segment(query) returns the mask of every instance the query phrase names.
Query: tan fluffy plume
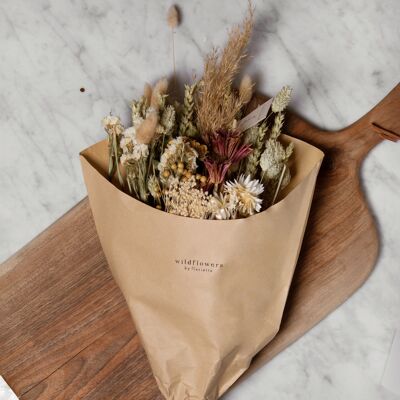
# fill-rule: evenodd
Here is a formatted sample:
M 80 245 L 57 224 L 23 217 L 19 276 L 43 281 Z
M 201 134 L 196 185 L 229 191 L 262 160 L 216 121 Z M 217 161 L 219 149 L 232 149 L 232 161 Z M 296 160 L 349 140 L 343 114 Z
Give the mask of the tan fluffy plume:
M 179 25 L 180 21 L 180 14 L 178 9 L 177 6 L 173 5 L 169 8 L 167 15 L 167 22 L 170 28 L 173 29 L 174 29 Z
M 151 102 L 150 104 L 152 108 L 157 109 L 159 108 L 160 101 L 160 97 L 166 94 L 167 94 L 168 88 L 168 80 L 165 78 L 161 78 L 156 84 L 152 92 L 151 98 Z
M 245 75 L 242 79 L 239 88 L 239 97 L 241 104 L 245 104 L 249 103 L 252 97 L 253 93 L 253 87 L 254 85 L 249 75 Z
M 237 96 L 232 88 L 232 84 L 239 70 L 243 60 L 246 56 L 245 50 L 249 42 L 254 24 L 253 19 L 253 8 L 249 2 L 248 13 L 241 24 L 233 28 L 229 33 L 228 41 L 221 53 L 214 49 L 206 56 L 203 76 L 200 87 L 200 94 L 198 100 L 198 124 L 202 135 L 205 141 L 208 142 L 208 134 L 217 130 L 224 129 L 229 129 L 232 123 L 247 99 L 249 93 L 246 87 L 246 97 Z
M 144 144 L 149 144 L 153 138 L 155 134 L 157 125 L 158 123 L 158 113 L 155 111 L 151 111 L 147 117 L 140 125 L 137 129 L 136 138 L 139 143 Z
M 144 92 L 143 96 L 145 100 L 145 105 L 147 109 L 150 106 L 152 94 L 153 89 L 149 83 L 145 83 L 144 88 Z

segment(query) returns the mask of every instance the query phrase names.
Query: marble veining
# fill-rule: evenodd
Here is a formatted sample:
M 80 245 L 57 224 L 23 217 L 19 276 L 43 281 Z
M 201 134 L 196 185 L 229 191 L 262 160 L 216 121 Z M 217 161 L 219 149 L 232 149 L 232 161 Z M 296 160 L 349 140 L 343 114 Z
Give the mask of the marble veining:
M 86 195 L 77 155 L 79 151 L 104 137 L 100 124 L 100 119 L 111 111 L 128 120 L 128 101 L 140 94 L 144 83 L 172 73 L 170 33 L 165 22 L 166 9 L 172 3 L 155 0 L 60 0 L 1 0 L 0 5 L 0 189 L 0 260 L 4 260 L 48 226 Z M 260 91 L 273 94 L 286 82 L 295 88 L 292 108 L 312 122 L 329 130 L 345 127 L 368 111 L 396 85 L 400 76 L 400 3 L 396 0 L 349 0 L 322 1 L 256 0 L 257 20 L 251 50 L 253 57 L 245 68 L 256 80 Z M 353 297 L 295 344 L 226 395 L 225 399 L 279 400 L 310 399 L 394 400 L 399 398 L 380 384 L 394 331 L 400 320 L 400 276 L 399 269 L 400 249 L 397 243 L 400 236 L 400 168 L 399 145 L 384 142 L 371 152 L 362 169 L 362 182 L 378 224 L 381 238 L 381 251 L 376 269 L 369 280 Z M 192 0 L 177 2 L 183 10 L 183 22 L 175 34 L 178 73 L 181 81 L 188 81 L 192 75 L 201 75 L 202 58 L 212 44 L 222 44 L 229 25 L 239 21 L 247 2 L 243 0 Z

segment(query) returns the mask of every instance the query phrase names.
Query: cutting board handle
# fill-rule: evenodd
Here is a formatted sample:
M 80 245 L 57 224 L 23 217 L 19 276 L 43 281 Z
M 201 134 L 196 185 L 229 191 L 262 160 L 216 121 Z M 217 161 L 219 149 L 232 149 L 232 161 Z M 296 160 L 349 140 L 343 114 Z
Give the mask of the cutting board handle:
M 370 129 L 377 134 L 383 139 L 394 141 L 400 140 L 400 84 L 398 84 L 385 98 L 364 117 L 369 125 Z
M 371 149 L 383 140 L 389 140 L 395 142 L 400 140 L 400 84 L 397 84 L 395 88 L 369 112 L 353 124 L 346 128 L 338 132 L 338 135 L 334 135 L 336 143 L 341 143 L 345 149 L 352 152 L 357 159 L 361 161 L 368 153 Z

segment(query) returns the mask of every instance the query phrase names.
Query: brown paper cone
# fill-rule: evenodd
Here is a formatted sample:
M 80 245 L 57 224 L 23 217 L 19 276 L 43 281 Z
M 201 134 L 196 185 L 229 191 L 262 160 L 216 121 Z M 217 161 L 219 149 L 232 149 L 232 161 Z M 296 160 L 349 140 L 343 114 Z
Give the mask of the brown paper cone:
M 253 356 L 269 342 L 278 331 L 307 221 L 317 175 L 323 156 L 321 151 L 301 141 L 291 138 L 295 145 L 295 155 L 292 180 L 281 201 L 259 214 L 243 219 L 225 221 L 192 219 L 169 214 L 142 203 L 124 193 L 106 179 L 108 157 L 106 141 L 101 142 L 81 152 L 81 161 L 94 219 L 103 249 L 113 275 L 125 297 L 160 390 L 167 400 L 214 400 L 223 394 L 248 367 Z

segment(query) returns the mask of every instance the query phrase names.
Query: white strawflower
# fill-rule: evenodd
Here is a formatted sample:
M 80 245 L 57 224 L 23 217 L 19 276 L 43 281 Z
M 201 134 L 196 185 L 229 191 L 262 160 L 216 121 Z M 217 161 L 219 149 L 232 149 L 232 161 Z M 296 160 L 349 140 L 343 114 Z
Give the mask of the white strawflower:
M 120 118 L 115 116 L 109 115 L 102 119 L 102 124 L 105 130 L 109 135 L 113 135 L 115 133 L 116 135 L 120 135 L 124 131 L 124 127 L 121 123 Z
M 123 131 L 123 137 L 127 139 L 136 139 L 136 128 L 132 126 L 133 127 L 128 128 Z
M 115 116 L 109 115 L 102 119 L 102 123 L 103 127 L 106 127 L 115 125 L 120 124 L 120 118 Z
M 136 127 L 131 127 L 126 129 L 122 132 L 122 136 L 120 140 L 120 147 L 122 150 L 122 154 L 120 160 L 122 164 L 124 164 L 130 161 L 138 161 L 142 158 L 148 157 L 149 153 L 148 145 L 144 144 L 138 143 L 136 139 Z
M 232 219 L 236 218 L 238 200 L 235 193 L 230 194 L 226 193 L 224 194 L 214 194 L 210 201 L 211 205 L 211 219 L 225 220 Z
M 134 146 L 132 153 L 132 159 L 137 161 L 142 158 L 147 158 L 149 154 L 149 151 L 148 146 L 149 145 L 136 143 Z
M 262 203 L 262 199 L 257 196 L 262 194 L 264 190 L 264 186 L 260 181 L 256 179 L 252 180 L 250 175 L 245 176 L 243 174 L 239 176 L 239 178 L 234 180 L 233 182 L 229 181 L 225 183 L 224 188 L 224 192 L 233 198 L 237 197 L 237 209 L 241 216 L 248 216 L 252 215 L 261 210 Z

